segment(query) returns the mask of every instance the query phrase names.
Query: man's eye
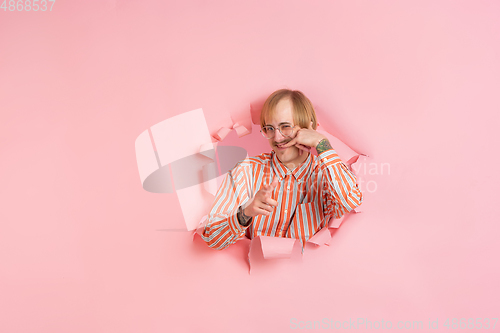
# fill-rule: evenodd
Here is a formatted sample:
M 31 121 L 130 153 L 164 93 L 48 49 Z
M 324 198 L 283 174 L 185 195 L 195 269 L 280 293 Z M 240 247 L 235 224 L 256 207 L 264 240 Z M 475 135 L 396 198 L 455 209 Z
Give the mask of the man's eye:
M 266 127 L 265 130 L 268 131 L 272 131 L 275 129 L 272 127 Z
M 281 129 L 282 128 L 283 129 L 287 129 L 291 128 L 291 125 L 282 125 Z

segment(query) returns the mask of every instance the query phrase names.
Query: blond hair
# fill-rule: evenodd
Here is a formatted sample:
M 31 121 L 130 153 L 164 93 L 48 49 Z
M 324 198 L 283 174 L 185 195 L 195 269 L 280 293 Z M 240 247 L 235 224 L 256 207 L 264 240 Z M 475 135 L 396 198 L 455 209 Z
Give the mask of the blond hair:
M 266 116 L 272 117 L 279 101 L 287 98 L 291 101 L 293 108 L 293 117 L 294 123 L 302 128 L 308 128 L 312 120 L 312 128 L 317 129 L 317 121 L 315 111 L 311 102 L 300 90 L 281 89 L 274 92 L 268 97 L 263 106 L 260 117 L 261 127 L 266 126 L 265 120 Z

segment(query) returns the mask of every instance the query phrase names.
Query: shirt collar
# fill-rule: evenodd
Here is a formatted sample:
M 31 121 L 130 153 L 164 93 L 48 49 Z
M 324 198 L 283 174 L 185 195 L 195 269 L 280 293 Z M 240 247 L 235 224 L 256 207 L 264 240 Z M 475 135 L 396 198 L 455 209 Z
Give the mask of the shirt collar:
M 291 171 L 283 165 L 283 163 L 277 158 L 276 153 L 272 150 L 271 164 L 272 168 L 277 176 L 281 179 L 285 178 L 287 174 L 291 174 L 298 180 L 302 179 L 306 174 L 308 174 L 313 161 L 312 153 L 308 153 L 308 156 L 304 162 L 293 170 Z

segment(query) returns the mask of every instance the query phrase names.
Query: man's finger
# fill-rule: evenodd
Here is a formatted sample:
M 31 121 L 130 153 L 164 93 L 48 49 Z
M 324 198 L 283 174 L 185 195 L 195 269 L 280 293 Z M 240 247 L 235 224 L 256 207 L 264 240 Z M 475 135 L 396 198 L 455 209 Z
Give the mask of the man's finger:
M 295 138 L 293 139 L 287 143 L 282 145 L 280 145 L 280 147 L 285 148 L 285 147 L 289 147 L 295 145 L 297 143 L 297 139 Z
M 301 150 L 299 151 L 302 152 L 302 150 L 308 152 L 310 152 L 311 148 L 310 147 L 299 144 L 294 145 Z
M 265 185 L 261 188 L 260 192 L 261 191 L 264 196 L 270 195 L 271 192 L 272 194 L 272 186 L 270 185 Z
M 272 183 L 268 185 L 263 185 L 261 189 L 260 190 L 264 196 L 269 197 L 270 197 L 275 188 L 279 182 L 278 178 L 276 177 L 275 176 Z
M 271 211 L 269 211 L 259 207 L 257 207 L 256 210 L 257 214 L 264 215 L 270 215 Z
M 278 203 L 277 202 L 277 201 L 271 198 L 266 198 L 266 204 L 270 206 L 276 207 Z
M 264 205 L 260 206 L 257 208 L 268 212 L 272 212 L 274 208 L 275 207 L 273 207 L 269 205 Z

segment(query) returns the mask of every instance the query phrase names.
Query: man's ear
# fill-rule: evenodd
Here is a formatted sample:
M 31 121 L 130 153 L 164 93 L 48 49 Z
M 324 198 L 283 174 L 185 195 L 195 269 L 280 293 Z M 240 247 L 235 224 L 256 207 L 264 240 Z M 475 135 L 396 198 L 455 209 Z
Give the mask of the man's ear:
M 309 127 L 309 129 L 313 129 L 313 121 L 311 121 Z

